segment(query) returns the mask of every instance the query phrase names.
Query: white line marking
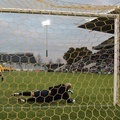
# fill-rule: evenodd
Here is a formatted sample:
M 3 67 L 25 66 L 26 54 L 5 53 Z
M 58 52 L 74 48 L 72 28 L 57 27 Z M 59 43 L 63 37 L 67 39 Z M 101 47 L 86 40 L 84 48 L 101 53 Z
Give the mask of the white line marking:
M 21 107 L 10 106 L 6 107 L 8 106 L 4 107 L 4 106 L 0 108 L 9 109 L 29 109 L 34 108 L 32 109 L 38 108 L 42 109 L 40 108 L 44 109 L 49 108 L 80 108 L 93 107 L 98 107 L 96 108 L 100 107 L 98 108 L 105 107 L 115 107 L 112 105 L 70 105 L 72 106 L 68 105 L 62 106 L 64 105 L 60 106 L 55 105 L 49 106 L 50 105 L 46 106 L 36 106 L 38 105 L 34 106 L 24 107 L 21 105 Z

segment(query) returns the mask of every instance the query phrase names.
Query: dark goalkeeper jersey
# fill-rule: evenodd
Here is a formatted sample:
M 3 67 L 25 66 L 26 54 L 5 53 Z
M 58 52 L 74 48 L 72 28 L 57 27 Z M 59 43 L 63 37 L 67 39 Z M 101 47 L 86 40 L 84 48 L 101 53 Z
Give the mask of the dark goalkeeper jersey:
M 53 96 L 57 94 L 64 94 L 62 93 L 66 92 L 65 85 L 64 84 L 60 84 L 58 85 L 53 87 L 49 87 L 49 90 L 51 90 L 51 95 L 53 95 Z
M 66 90 L 65 85 L 66 84 L 60 84 L 58 85 L 53 87 L 49 87 L 49 90 L 51 90 L 51 94 L 49 95 L 53 96 L 53 100 L 63 99 L 61 98 L 66 99 L 69 97 L 69 96 Z

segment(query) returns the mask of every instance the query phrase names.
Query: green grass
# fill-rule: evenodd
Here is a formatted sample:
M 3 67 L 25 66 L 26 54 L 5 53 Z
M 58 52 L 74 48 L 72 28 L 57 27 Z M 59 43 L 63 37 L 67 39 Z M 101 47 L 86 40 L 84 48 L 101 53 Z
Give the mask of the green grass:
M 4 82 L 0 84 L 0 120 L 21 120 L 19 119 L 26 120 L 41 120 L 39 119 L 46 120 L 116 120 L 120 119 L 120 107 L 116 106 L 113 106 L 113 75 L 88 74 L 76 73 L 58 73 L 36 72 L 5 72 L 4 74 L 5 78 Z M 76 100 L 75 104 L 69 104 L 67 103 L 63 100 L 55 102 L 49 103 L 40 103 L 42 104 L 36 103 L 20 103 L 17 101 L 18 97 L 11 97 L 10 95 L 15 92 L 28 91 L 33 91 L 38 89 L 42 90 L 43 89 L 48 89 L 49 86 L 53 86 L 61 83 L 65 83 L 67 82 L 71 82 L 72 84 L 72 88 L 74 92 L 75 93 L 70 96 Z

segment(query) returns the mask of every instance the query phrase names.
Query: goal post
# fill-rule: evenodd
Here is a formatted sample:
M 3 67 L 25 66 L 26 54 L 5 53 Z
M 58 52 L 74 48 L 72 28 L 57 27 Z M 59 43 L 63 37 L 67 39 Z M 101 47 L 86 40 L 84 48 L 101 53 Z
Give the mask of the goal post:
M 120 49 L 119 51 L 120 47 L 119 49 L 120 41 L 120 15 L 117 15 L 115 19 L 115 41 L 114 45 L 115 43 L 114 52 L 114 105 L 120 104 L 118 102 L 120 98 L 118 97 L 120 96 L 119 93 L 119 81 L 120 83 L 119 78 L 119 74 L 120 70 L 119 72 L 120 67 L 119 62 L 120 58 L 119 53 Z

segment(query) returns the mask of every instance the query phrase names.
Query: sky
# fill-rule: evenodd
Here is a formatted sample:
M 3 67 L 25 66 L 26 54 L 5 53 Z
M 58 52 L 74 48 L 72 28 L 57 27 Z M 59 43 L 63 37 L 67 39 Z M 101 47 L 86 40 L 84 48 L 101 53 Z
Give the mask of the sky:
M 116 5 L 120 4 L 120 0 L 62 0 L 66 2 L 71 2 L 83 4 L 87 4 L 98 5 L 113 5 L 118 4 Z
M 111 34 L 99 33 L 95 31 L 91 31 L 78 28 L 78 25 L 85 23 L 88 20 L 86 18 L 63 16 L 58 16 L 42 15 L 36 14 L 38 15 L 32 14 L 22 14 L 0 13 L 0 43 L 1 47 L 0 48 L 0 52 L 13 53 L 18 53 L 31 52 L 35 54 L 35 56 L 40 55 L 43 61 L 45 61 L 46 57 L 46 45 L 47 43 L 48 53 L 48 60 L 46 61 L 52 60 L 53 62 L 57 62 L 55 61 L 60 58 L 64 62 L 65 62 L 62 57 L 67 50 L 71 47 L 75 47 L 73 48 L 79 47 L 79 48 L 84 46 L 91 50 L 92 50 L 92 46 L 95 46 L 99 44 L 107 39 L 112 36 Z M 120 2 L 119 0 L 92 0 L 92 3 L 91 0 L 65 0 L 61 2 L 68 2 L 84 4 L 101 5 L 113 5 L 117 3 L 118 6 Z M 3 8 L 5 6 L 9 7 L 9 5 L 13 7 L 18 5 L 19 2 L 16 4 L 12 2 L 8 4 L 7 1 L 9 0 L 5 0 L 4 4 L 3 5 L 3 0 L 0 0 L 0 4 Z M 46 27 L 42 25 L 42 21 L 48 20 L 49 18 L 50 22 L 50 26 Z M 20 2 L 20 6 L 21 4 L 23 2 Z

